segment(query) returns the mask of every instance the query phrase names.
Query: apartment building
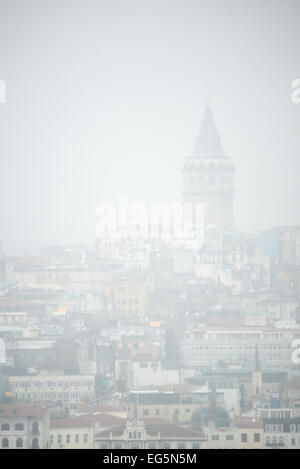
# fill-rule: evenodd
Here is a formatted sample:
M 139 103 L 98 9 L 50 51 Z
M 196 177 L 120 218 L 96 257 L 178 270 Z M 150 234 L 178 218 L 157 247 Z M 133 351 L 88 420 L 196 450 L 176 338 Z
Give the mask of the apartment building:
M 47 408 L 39 406 L 30 405 L 26 405 L 22 403 L 14 402 L 12 403 L 0 405 L 0 449 L 44 449 L 49 448 L 49 413 Z
M 92 375 L 74 375 L 52 374 L 41 374 L 32 376 L 13 376 L 9 377 L 9 383 L 13 396 L 20 400 L 32 402 L 37 401 L 60 401 L 65 408 L 73 409 L 78 408 L 83 401 L 89 401 L 94 398 L 95 392 L 95 377 Z
M 300 330 L 294 329 L 284 329 L 252 327 L 222 327 L 222 329 L 216 326 L 194 326 L 189 328 L 185 332 L 184 337 L 180 339 L 180 353 L 182 366 L 198 369 L 202 368 L 206 369 L 221 363 L 228 365 L 242 365 L 248 367 L 253 367 L 256 347 L 258 348 L 260 361 L 264 369 L 276 368 L 287 369 L 293 367 L 292 357 L 294 340 L 300 339 Z
M 239 449 L 239 437 L 237 428 L 231 426 L 227 428 L 219 428 L 215 427 L 208 427 L 203 430 L 207 436 L 207 449 Z
M 264 432 L 264 445 L 266 449 L 300 449 L 300 420 L 299 409 L 283 409 L 279 408 L 277 409 L 262 410 L 261 414 L 263 418 Z
M 117 425 L 122 425 L 126 424 L 126 420 L 122 418 L 107 414 L 99 414 L 95 415 L 91 414 L 87 414 L 70 418 L 51 420 L 50 437 L 50 449 L 94 449 L 94 437 L 95 433 Z
M 264 428 L 262 419 L 251 417 L 238 416 L 233 420 L 233 425 L 237 430 L 237 439 L 238 443 L 237 445 L 238 449 L 264 449 Z
M 104 294 L 109 302 L 117 313 L 122 316 L 143 316 L 146 314 L 149 298 L 148 299 L 150 284 L 145 280 L 127 279 L 122 280 L 122 279 L 109 282 L 105 282 L 103 288 Z
M 135 420 L 127 423 L 128 425 L 116 427 L 99 432 L 95 437 L 95 448 L 100 449 L 206 449 L 206 437 L 203 432 L 196 430 L 183 427 L 170 423 L 157 423 L 153 420 L 147 423 Z

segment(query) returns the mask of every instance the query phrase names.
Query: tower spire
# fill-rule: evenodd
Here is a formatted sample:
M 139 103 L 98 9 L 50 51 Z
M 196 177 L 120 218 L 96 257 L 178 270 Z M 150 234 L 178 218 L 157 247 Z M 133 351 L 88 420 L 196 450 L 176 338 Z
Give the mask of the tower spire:
M 193 204 L 199 203 L 204 205 L 204 226 L 216 228 L 221 231 L 232 231 L 234 228 L 234 212 L 233 208 L 234 194 L 234 167 L 229 157 L 225 155 L 219 134 L 215 124 L 209 103 L 207 103 L 204 115 L 192 154 L 186 158 L 183 170 L 183 191 L 184 201 Z
M 219 134 L 215 124 L 214 120 L 208 100 L 208 97 L 206 97 L 206 108 L 200 129 L 194 147 L 193 151 L 191 156 L 195 158 L 224 158 L 225 154 L 223 148 Z
M 208 107 L 210 104 L 210 93 L 208 89 L 206 89 L 205 96 L 205 103 Z

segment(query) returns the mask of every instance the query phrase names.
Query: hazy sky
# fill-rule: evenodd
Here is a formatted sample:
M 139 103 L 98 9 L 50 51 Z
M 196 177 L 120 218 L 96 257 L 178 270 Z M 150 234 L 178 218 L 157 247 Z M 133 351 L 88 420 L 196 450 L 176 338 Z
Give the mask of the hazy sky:
M 100 201 L 116 201 L 120 193 L 127 193 L 132 201 L 177 201 L 181 199 L 181 173 L 184 157 L 191 153 L 204 111 L 206 90 L 210 89 L 211 105 L 226 153 L 232 157 L 236 166 L 236 225 L 240 230 L 255 231 L 282 224 L 300 224 L 299 196 L 300 152 L 300 106 L 291 103 L 291 82 L 300 76 L 300 0 L 6 0 L 0 0 L 0 77 L 6 81 L 8 102 L 0 106 L 0 234 L 5 250 L 11 254 L 50 244 L 83 242 L 93 243 L 95 235 L 95 208 Z

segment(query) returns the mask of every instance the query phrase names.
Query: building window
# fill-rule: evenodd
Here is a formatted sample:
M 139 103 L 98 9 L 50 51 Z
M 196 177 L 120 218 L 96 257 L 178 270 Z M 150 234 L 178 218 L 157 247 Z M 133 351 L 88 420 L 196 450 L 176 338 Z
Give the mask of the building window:
M 143 416 L 148 416 L 149 414 L 149 410 L 148 409 L 144 409 L 143 412 Z
M 6 438 L 5 437 L 2 441 L 2 448 L 9 448 L 9 440 Z
M 241 442 L 245 442 L 244 443 L 248 441 L 248 437 L 246 433 L 242 433 L 241 436 Z
M 100 443 L 100 449 L 107 449 L 108 448 L 108 444 L 106 443 Z
M 32 441 L 32 449 L 39 449 L 39 442 L 38 438 L 33 438 Z
M 234 435 L 226 435 L 226 440 L 228 440 L 233 441 L 234 439 Z
M 3 423 L 1 426 L 1 430 L 4 431 L 9 431 L 10 429 L 10 425 L 7 423 Z
M 15 426 L 15 430 L 18 431 L 24 431 L 24 425 L 21 423 L 17 423 Z
M 68 434 L 66 436 L 66 443 L 68 443 L 69 444 L 71 440 L 71 436 L 72 435 Z
M 200 443 L 193 443 L 192 446 L 193 449 L 200 449 Z
M 185 443 L 183 442 L 179 442 L 178 445 L 178 449 L 185 449 Z
M 219 439 L 219 435 L 212 435 L 212 440 L 214 441 L 218 441 Z
M 16 441 L 16 447 L 19 448 L 23 448 L 23 440 L 20 438 L 19 437 Z
M 75 434 L 75 443 L 79 443 L 79 434 Z
M 260 436 L 260 434 L 259 433 L 255 433 L 254 436 L 254 442 L 259 443 L 261 441 Z
M 86 443 L 88 442 L 88 434 L 84 434 L 83 437 L 83 442 Z
M 39 434 L 39 426 L 38 422 L 34 422 L 32 425 L 32 434 L 36 435 Z

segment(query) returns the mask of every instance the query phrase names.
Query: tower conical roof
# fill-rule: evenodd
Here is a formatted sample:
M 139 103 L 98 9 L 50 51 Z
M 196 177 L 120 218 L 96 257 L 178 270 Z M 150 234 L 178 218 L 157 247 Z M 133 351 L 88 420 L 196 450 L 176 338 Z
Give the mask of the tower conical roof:
M 224 158 L 225 154 L 223 148 L 220 137 L 215 124 L 211 110 L 209 106 L 207 106 L 200 129 L 193 151 L 191 156 L 195 158 Z

